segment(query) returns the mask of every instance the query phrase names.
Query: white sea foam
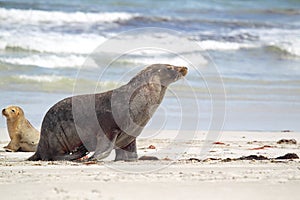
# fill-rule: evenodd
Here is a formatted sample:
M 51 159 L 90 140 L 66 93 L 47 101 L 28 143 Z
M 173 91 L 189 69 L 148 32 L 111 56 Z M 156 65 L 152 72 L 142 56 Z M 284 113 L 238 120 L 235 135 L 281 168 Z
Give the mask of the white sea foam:
M 47 68 L 51 68 L 70 67 L 75 67 L 82 66 L 86 59 L 86 57 L 84 56 L 80 56 L 72 55 L 66 56 L 46 55 L 32 55 L 30 56 L 14 58 L 10 57 L 0 58 L 0 61 L 12 64 L 23 65 L 37 66 Z
M 246 29 L 248 30 L 236 31 L 232 32 L 227 35 L 234 37 L 235 35 L 248 34 L 252 35 L 256 37 L 255 41 L 248 41 L 246 40 L 242 42 L 221 41 L 211 40 L 198 41 L 199 46 L 204 50 L 215 50 L 219 51 L 236 50 L 262 47 L 269 46 L 273 46 L 283 51 L 295 56 L 300 56 L 300 39 L 299 30 L 295 30 L 273 29 L 268 30 L 266 29 Z
M 133 51 L 132 51 L 120 58 L 119 62 L 126 62 L 138 64 L 142 64 L 149 65 L 155 63 L 166 63 L 170 64 L 175 65 L 189 66 L 193 64 L 198 65 L 204 65 L 208 63 L 208 62 L 201 54 L 193 52 L 171 52 L 170 53 L 168 49 L 137 49 Z M 191 62 L 196 62 L 197 63 L 193 63 Z
M 232 36 L 244 34 L 249 34 L 254 36 L 257 37 L 257 41 L 253 41 L 252 43 L 255 43 L 256 46 L 261 47 L 269 46 L 273 46 L 292 55 L 296 56 L 300 56 L 300 37 L 299 30 L 297 29 L 290 30 L 288 29 L 282 29 L 275 28 L 271 29 L 247 29 L 230 32 L 232 33 L 228 34 Z
M 176 65 L 180 65 L 185 66 L 189 65 L 189 63 L 183 59 L 176 57 L 178 58 L 139 58 L 126 60 L 133 63 L 149 65 L 155 63 L 166 63 Z
M 8 32 L 2 31 L 4 32 L 0 32 L 0 46 L 2 49 L 11 48 L 19 48 L 36 51 L 42 52 L 61 53 L 67 53 L 88 54 L 92 52 L 95 48 L 106 40 L 106 38 L 102 36 L 93 34 L 64 34 L 52 32 L 46 32 L 48 33 L 40 32 L 34 32 L 34 31 L 22 33 L 23 32 L 13 33 Z
M 16 77 L 23 80 L 38 82 L 54 82 L 59 81 L 64 79 L 65 78 L 61 76 L 57 76 L 53 75 L 54 76 L 48 75 L 36 75 L 32 76 L 26 75 L 20 75 Z
M 270 29 L 272 30 L 267 30 L 259 31 L 258 33 L 260 37 L 260 38 L 265 44 L 266 45 L 274 46 L 282 50 L 287 52 L 292 55 L 299 56 L 300 56 L 300 35 L 299 30 L 290 30 L 274 29 Z
M 189 67 L 193 65 L 204 65 L 208 63 L 208 61 L 200 55 L 199 56 L 198 54 L 197 59 L 189 60 L 188 58 L 176 56 L 177 57 L 142 57 L 130 58 L 123 61 L 125 61 L 138 64 L 150 65 L 156 63 L 165 63 L 178 66 L 185 66 Z M 197 61 L 197 63 L 193 63 L 191 62 L 195 60 Z
M 229 50 L 238 50 L 244 48 L 252 48 L 256 47 L 256 46 L 252 44 L 242 43 L 221 41 L 209 40 L 206 40 L 198 42 L 198 45 L 204 50 L 220 50 L 224 51 Z
M 0 20 L 11 23 L 11 22 L 23 24 L 24 23 L 29 24 L 52 23 L 56 24 L 75 23 L 86 23 L 109 22 L 113 22 L 125 20 L 129 20 L 134 17 L 139 15 L 137 14 L 133 14 L 125 12 L 110 12 L 94 13 L 74 12 L 70 12 L 50 11 L 34 10 L 30 10 L 10 9 L 0 8 Z
M 102 92 L 111 89 L 113 89 L 123 84 L 123 83 L 115 81 L 103 81 L 97 82 L 92 80 L 82 79 L 76 79 L 76 77 L 70 77 L 54 75 L 20 75 L 12 77 L 12 80 L 20 83 L 27 83 L 21 86 L 27 90 L 31 90 L 32 86 L 34 88 L 38 88 L 38 90 L 43 91 L 69 91 L 77 92 L 81 93 L 81 92 L 85 93 Z M 76 91 L 74 91 L 74 84 L 76 84 Z M 36 83 L 40 83 L 40 85 L 38 84 Z

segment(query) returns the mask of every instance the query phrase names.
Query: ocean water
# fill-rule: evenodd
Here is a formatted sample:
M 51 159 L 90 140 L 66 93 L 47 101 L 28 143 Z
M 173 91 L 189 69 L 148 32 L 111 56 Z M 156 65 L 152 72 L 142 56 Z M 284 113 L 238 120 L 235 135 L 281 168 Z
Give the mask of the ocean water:
M 44 115 L 51 106 L 61 99 L 76 94 L 105 91 L 119 86 L 125 83 L 141 69 L 153 63 L 168 63 L 178 65 L 187 65 L 190 71 L 185 80 L 180 81 L 172 85 L 159 109 L 147 128 L 152 129 L 191 129 L 208 130 L 213 128 L 228 130 L 259 130 L 278 131 L 285 130 L 300 131 L 300 0 L 266 0 L 262 1 L 246 0 L 204 0 L 200 1 L 194 0 L 187 1 L 175 0 L 154 1 L 146 0 L 137 1 L 129 0 L 117 1 L 75 0 L 71 1 L 63 0 L 46 1 L 36 0 L 14 0 L 6 1 L 0 0 L 0 108 L 10 105 L 19 105 L 24 109 L 27 117 L 35 126 L 40 127 Z M 108 53 L 96 49 L 106 44 L 112 38 L 117 38 L 120 45 L 130 45 L 139 41 L 153 41 L 153 47 L 158 43 L 176 47 L 177 54 L 145 45 L 144 49 L 135 49 L 120 56 L 117 46 Z M 138 29 L 139 34 L 124 36 L 123 34 Z M 187 58 L 194 56 L 196 62 L 190 63 Z M 201 49 L 185 48 L 197 44 Z M 4 117 L 0 122 L 0 127 L 5 127 Z M 103 63 L 110 63 L 108 67 Z

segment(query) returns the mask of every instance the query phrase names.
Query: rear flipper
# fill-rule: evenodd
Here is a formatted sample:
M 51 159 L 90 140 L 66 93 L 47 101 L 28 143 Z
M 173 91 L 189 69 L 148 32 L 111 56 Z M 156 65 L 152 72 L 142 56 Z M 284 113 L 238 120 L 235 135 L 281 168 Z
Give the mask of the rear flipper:
M 82 145 L 72 152 L 68 154 L 62 155 L 56 155 L 52 157 L 51 155 L 51 157 L 44 155 L 43 157 L 39 155 L 39 150 L 37 150 L 37 151 L 34 155 L 27 159 L 29 161 L 37 161 L 42 160 L 46 161 L 53 160 L 75 160 L 84 157 L 86 154 L 87 156 L 88 150 L 84 147 L 86 146 Z
M 115 161 L 121 161 L 119 160 L 130 161 L 136 161 L 138 156 L 137 157 L 137 153 L 136 140 L 134 140 L 134 141 L 130 143 L 130 144 L 125 147 L 124 147 L 121 149 L 116 149 L 116 154 Z
M 68 160 L 70 161 L 79 159 L 85 156 L 89 153 L 85 146 L 83 144 L 74 150 L 75 151 L 68 153 L 70 154 L 61 155 L 57 155 L 53 157 L 53 160 Z
M 35 152 L 37 149 L 37 145 L 31 144 L 26 143 L 28 142 L 22 142 L 20 143 L 20 147 L 19 151 L 28 152 Z

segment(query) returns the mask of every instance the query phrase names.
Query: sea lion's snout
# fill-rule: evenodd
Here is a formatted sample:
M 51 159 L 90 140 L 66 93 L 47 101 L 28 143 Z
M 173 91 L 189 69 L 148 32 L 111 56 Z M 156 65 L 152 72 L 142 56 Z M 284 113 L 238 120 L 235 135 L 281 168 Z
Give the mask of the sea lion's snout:
M 178 72 L 182 74 L 182 76 L 185 76 L 188 72 L 188 68 L 186 67 L 179 67 L 177 68 Z
M 5 107 L 2 111 L 2 115 L 6 117 L 7 118 L 9 116 L 7 112 L 7 109 Z
M 2 111 L 2 115 L 4 115 L 5 117 L 6 109 L 3 109 Z

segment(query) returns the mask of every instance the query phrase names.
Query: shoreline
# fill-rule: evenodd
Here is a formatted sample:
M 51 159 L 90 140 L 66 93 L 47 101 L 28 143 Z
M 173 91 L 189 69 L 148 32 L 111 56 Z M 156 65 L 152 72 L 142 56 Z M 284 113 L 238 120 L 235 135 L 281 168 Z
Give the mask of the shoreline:
M 230 130 L 218 131 L 218 135 L 221 136 L 227 136 L 223 139 L 228 139 L 228 137 L 233 139 L 236 138 L 243 139 L 243 137 L 248 136 L 248 138 L 254 138 L 250 135 L 255 135 L 255 137 L 262 138 L 260 139 L 266 138 L 264 134 L 268 134 L 268 135 L 272 134 L 272 137 L 271 137 L 267 139 L 275 138 L 281 136 L 295 137 L 300 139 L 300 131 L 296 130 L 296 131 L 286 129 L 288 130 Z M 193 131 L 189 130 L 158 130 L 160 131 L 158 134 L 156 130 L 149 130 L 145 128 L 142 132 L 142 133 L 138 138 L 142 137 L 143 139 L 148 137 L 160 139 L 167 138 L 172 138 L 176 137 L 176 134 L 180 133 L 184 133 L 189 135 L 190 137 L 192 134 L 195 139 L 204 139 L 204 137 L 206 137 L 208 132 L 213 132 L 213 130 L 208 131 L 206 130 L 197 130 Z M 4 140 L 9 141 L 9 139 L 8 132 L 6 127 L 0 127 L 0 142 Z M 40 131 L 40 127 L 36 127 L 38 131 L 39 129 Z

